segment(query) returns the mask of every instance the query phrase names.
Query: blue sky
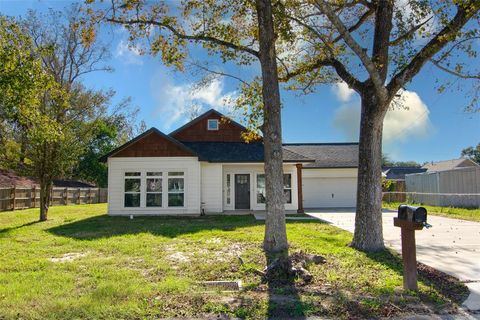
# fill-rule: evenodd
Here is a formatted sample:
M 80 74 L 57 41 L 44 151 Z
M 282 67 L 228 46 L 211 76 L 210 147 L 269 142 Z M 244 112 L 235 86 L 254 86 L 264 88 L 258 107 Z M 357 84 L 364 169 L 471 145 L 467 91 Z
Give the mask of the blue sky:
M 229 109 L 225 107 L 224 98 L 235 97 L 238 82 L 231 79 L 219 79 L 207 87 L 192 93 L 190 90 L 195 80 L 190 74 L 174 72 L 163 65 L 158 57 L 143 56 L 127 47 L 127 33 L 120 28 L 108 28 L 102 32 L 102 41 L 110 45 L 112 58 L 107 63 L 116 70 L 111 73 L 97 73 L 88 75 L 84 80 L 87 86 L 106 90 L 112 87 L 117 93 L 116 100 L 131 96 L 133 105 L 140 107 L 139 120 L 144 120 L 148 127 L 156 127 L 167 134 L 187 121 L 184 110 L 193 104 L 201 106 L 203 110 L 214 108 L 224 111 Z M 464 112 L 463 108 L 468 102 L 464 92 L 453 89 L 439 95 L 435 88 L 435 79 L 446 79 L 447 76 L 428 64 L 408 87 L 404 98 L 409 110 L 398 110 L 388 113 L 384 127 L 384 151 L 394 160 L 414 160 L 420 162 L 458 158 L 462 149 L 480 143 L 480 113 L 473 114 Z M 282 90 L 283 114 L 283 138 L 285 142 L 343 142 L 358 141 L 359 98 L 344 85 L 326 85 L 318 89 L 316 93 L 305 96 Z M 0 13 L 15 16 L 24 14 L 29 8 L 44 12 L 50 8 L 60 10 L 69 5 L 69 1 L 12 1 L 0 0 Z M 241 69 L 219 65 L 219 67 L 243 75 L 250 76 L 258 71 L 258 65 Z M 204 53 L 199 49 L 193 49 L 190 54 L 204 57 Z

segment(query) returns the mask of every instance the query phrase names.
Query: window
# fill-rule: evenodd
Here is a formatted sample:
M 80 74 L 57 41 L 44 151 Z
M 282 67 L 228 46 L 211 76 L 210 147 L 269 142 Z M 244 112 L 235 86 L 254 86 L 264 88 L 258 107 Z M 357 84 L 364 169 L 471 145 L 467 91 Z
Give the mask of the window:
M 232 175 L 228 174 L 226 176 L 226 203 L 228 206 L 231 202 L 231 176 Z
M 208 119 L 208 123 L 207 128 L 209 130 L 218 130 L 219 128 L 219 124 L 218 119 Z
M 146 185 L 146 207 L 162 207 L 162 172 L 147 172 Z
M 184 207 L 184 172 L 168 172 L 168 207 Z
M 265 175 L 263 174 L 258 174 L 257 177 L 257 203 L 259 204 L 263 204 L 266 202 L 265 193 Z M 284 188 L 284 192 L 286 200 L 286 203 L 292 203 L 292 191 L 291 178 L 291 174 L 284 174 L 283 177 Z
M 258 174 L 257 177 L 257 203 L 265 203 L 266 198 L 265 197 L 265 175 L 263 174 Z
M 291 178 L 291 174 L 284 174 L 283 176 L 284 192 L 287 205 L 288 204 L 292 203 L 292 189 Z
M 141 187 L 141 172 L 125 172 L 124 187 L 124 207 L 140 207 Z

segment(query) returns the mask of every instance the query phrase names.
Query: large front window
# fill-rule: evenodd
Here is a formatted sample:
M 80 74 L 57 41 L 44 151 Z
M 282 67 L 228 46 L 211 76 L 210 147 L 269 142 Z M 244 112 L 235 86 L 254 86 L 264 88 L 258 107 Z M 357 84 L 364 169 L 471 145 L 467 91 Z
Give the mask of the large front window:
M 168 207 L 184 207 L 184 172 L 168 172 Z
M 146 185 L 146 207 L 162 207 L 162 172 L 147 172 Z
M 263 204 L 266 202 L 265 183 L 265 175 L 263 174 L 258 174 L 257 177 L 257 203 L 259 204 Z M 283 176 L 284 192 L 287 205 L 288 204 L 292 203 L 292 193 L 291 174 L 284 174 Z
M 124 191 L 125 189 L 124 198 L 124 207 L 140 207 L 141 187 L 141 172 L 125 172 L 124 183 Z

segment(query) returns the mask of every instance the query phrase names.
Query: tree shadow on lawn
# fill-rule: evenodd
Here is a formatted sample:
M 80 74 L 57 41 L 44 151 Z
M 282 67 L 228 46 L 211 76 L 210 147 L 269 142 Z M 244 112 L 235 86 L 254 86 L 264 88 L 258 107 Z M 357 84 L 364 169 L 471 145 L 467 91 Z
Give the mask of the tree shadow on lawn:
M 468 287 L 457 278 L 435 269 L 417 261 L 418 281 L 437 290 L 441 295 L 449 299 L 455 303 L 460 304 L 467 299 L 469 292 Z M 395 252 L 391 249 L 385 249 L 384 251 L 376 253 L 367 253 L 367 256 L 371 259 L 385 266 L 403 276 L 403 264 L 401 255 Z M 425 299 L 431 299 L 431 297 L 422 297 Z
M 21 228 L 37 224 L 41 222 L 39 220 L 34 220 L 36 221 L 33 221 L 16 226 L 12 227 L 8 227 L 6 228 L 0 229 L 0 236 L 14 230 L 21 229 Z
M 170 216 L 158 217 L 136 217 L 132 220 L 127 217 L 113 217 L 106 215 L 101 215 L 80 220 L 50 228 L 46 231 L 59 236 L 68 237 L 80 240 L 91 240 L 126 235 L 131 235 L 143 233 L 147 233 L 172 238 L 182 235 L 189 234 L 193 234 L 204 231 L 233 231 L 248 227 L 264 225 L 264 221 L 257 221 L 252 215 L 238 216 L 217 216 L 195 217 L 174 217 Z M 300 223 L 314 223 L 321 224 L 321 221 L 288 221 L 287 224 Z

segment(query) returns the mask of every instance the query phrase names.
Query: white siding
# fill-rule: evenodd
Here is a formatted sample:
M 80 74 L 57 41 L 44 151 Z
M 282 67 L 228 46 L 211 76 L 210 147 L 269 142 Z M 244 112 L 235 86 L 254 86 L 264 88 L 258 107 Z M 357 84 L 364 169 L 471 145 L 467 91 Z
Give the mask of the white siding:
M 109 215 L 136 215 L 189 214 L 200 214 L 200 164 L 196 157 L 171 157 L 167 158 L 157 157 L 151 157 L 123 158 L 108 158 L 108 180 L 109 184 L 108 205 L 108 211 Z M 163 171 L 165 180 L 167 171 L 183 171 L 185 174 L 185 194 L 184 207 L 180 208 L 176 207 L 171 208 L 167 208 L 165 203 L 163 208 L 146 208 L 143 198 L 139 208 L 124 208 L 124 173 L 130 171 L 141 171 L 143 175 L 147 171 Z M 163 190 L 164 194 L 169 191 Z M 146 188 L 143 184 L 141 188 Z
M 354 207 L 356 203 L 357 175 L 357 169 L 349 168 L 342 169 L 302 169 L 303 183 L 304 208 L 341 207 Z
M 218 213 L 223 211 L 222 200 L 222 164 L 214 163 L 209 163 L 201 162 L 201 201 L 203 204 L 206 213 Z

